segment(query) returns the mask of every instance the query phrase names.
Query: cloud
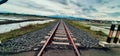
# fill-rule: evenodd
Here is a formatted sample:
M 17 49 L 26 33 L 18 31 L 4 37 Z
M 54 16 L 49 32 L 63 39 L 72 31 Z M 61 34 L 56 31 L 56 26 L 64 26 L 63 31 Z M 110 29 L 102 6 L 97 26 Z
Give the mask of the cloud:
M 5 12 L 10 12 L 19 13 L 30 14 L 45 15 L 49 16 L 54 15 L 65 15 L 77 17 L 83 17 L 92 19 L 97 18 L 97 19 L 101 18 L 105 19 L 108 18 L 112 18 L 112 19 L 117 18 L 116 19 L 120 20 L 120 15 L 119 17 L 120 13 L 119 14 L 120 10 L 120 0 L 41 0 L 43 1 L 39 0 L 35 1 L 37 0 L 9 0 L 8 2 L 0 6 L 0 12 L 4 13 Z M 108 19 L 110 20 L 112 20 L 110 19 Z

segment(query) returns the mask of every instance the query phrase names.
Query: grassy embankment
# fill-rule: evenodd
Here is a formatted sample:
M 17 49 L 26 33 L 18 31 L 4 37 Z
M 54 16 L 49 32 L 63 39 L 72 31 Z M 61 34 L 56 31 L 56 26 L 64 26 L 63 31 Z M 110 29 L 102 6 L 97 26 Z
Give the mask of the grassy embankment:
M 95 38 L 101 41 L 105 41 L 107 37 L 107 35 L 101 31 L 93 31 L 89 29 L 91 28 L 84 25 L 84 24 L 79 21 L 75 21 L 67 20 L 65 21 L 74 27 L 79 29 L 85 32 L 86 32 L 94 37 L 97 37 Z
M 55 22 L 50 22 L 48 23 L 43 24 L 39 24 L 31 25 L 33 24 L 23 27 L 22 27 L 19 29 L 13 30 L 9 32 L 5 33 L 1 33 L 0 36 L 0 41 L 3 42 L 8 40 L 9 39 L 22 35 L 26 33 L 30 32 L 43 28 L 52 24 L 53 23 Z

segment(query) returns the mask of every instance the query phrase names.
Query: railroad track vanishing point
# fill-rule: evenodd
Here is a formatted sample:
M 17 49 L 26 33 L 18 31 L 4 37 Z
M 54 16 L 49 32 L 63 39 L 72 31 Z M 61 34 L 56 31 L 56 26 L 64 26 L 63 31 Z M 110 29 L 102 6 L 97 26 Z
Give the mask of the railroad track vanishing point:
M 70 31 L 64 22 L 65 21 L 59 20 L 57 24 L 55 26 L 50 32 L 47 37 L 46 35 L 45 38 L 45 39 L 39 43 L 43 44 L 42 48 L 40 50 L 37 55 L 37 56 L 80 56 L 80 53 L 77 47 L 77 46 L 81 46 L 80 45 L 79 43 L 75 43 L 75 42 L 77 39 L 73 37 L 72 33 Z M 51 53 L 47 53 L 47 51 L 49 51 L 48 47 L 49 48 L 48 46 L 53 46 L 51 48 L 56 48 L 57 45 L 57 49 L 59 45 L 59 48 L 63 48 L 60 46 L 66 46 L 70 47 L 71 50 L 70 51 L 66 51 L 68 53 L 65 53 L 65 51 L 59 52 L 60 50 L 60 49 L 56 51 Z M 59 54 L 55 54 L 55 53 L 59 53 Z M 53 50 L 55 49 L 51 49 Z M 72 50 L 72 54 L 71 52 Z M 74 55 L 73 54 L 74 52 Z M 53 55 L 54 54 L 56 55 Z

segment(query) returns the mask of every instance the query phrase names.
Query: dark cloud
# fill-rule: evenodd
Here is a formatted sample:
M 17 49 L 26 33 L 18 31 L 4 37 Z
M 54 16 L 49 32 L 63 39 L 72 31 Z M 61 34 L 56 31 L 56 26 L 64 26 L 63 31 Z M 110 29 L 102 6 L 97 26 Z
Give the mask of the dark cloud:
M 88 13 L 97 12 L 97 8 L 96 10 L 93 6 L 90 6 L 86 8 L 81 9 L 84 11 L 82 12 Z
M 8 1 L 9 0 L 0 0 L 0 5 Z
M 54 1 L 62 4 L 67 5 L 67 0 L 51 0 L 49 1 Z
M 109 0 L 96 0 L 97 3 L 102 3 L 100 4 L 108 3 L 111 1 Z

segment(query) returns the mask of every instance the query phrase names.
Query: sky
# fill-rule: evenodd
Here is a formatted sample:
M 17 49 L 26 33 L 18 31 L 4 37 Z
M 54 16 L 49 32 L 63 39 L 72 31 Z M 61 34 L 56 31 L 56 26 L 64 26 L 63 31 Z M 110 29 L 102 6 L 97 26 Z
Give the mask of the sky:
M 120 21 L 120 0 L 7 0 L 9 1 L 4 4 L 0 5 L 0 13 L 7 13 L 5 12 L 14 13 L 29 14 L 41 15 L 50 16 L 58 15 L 78 17 L 91 19 L 102 20 L 111 20 Z

